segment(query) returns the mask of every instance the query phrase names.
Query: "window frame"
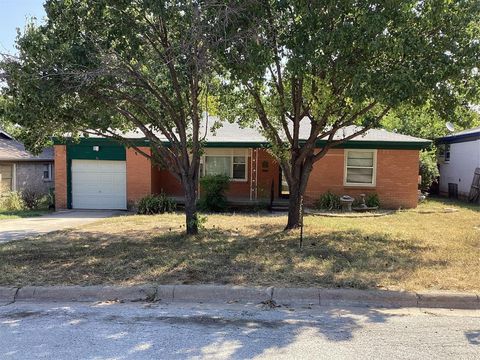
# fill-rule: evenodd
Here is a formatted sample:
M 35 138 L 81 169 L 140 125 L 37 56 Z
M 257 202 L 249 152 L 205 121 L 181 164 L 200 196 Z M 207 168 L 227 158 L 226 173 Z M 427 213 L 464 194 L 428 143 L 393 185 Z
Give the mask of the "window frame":
M 235 153 L 233 148 L 230 152 L 211 154 L 205 153 L 207 154 L 202 155 L 201 159 L 202 171 L 202 176 L 206 176 L 206 157 L 230 157 L 230 170 L 228 175 L 230 181 L 235 182 L 248 182 L 248 153 L 247 149 L 241 154 Z M 233 178 L 233 174 L 234 164 L 241 164 L 239 163 L 234 163 L 234 157 L 243 157 L 245 160 L 244 164 L 245 166 L 245 173 L 244 178 Z
M 53 173 L 53 167 L 51 163 L 44 163 L 43 166 L 44 167 L 42 171 L 42 180 L 46 182 L 48 181 L 52 181 L 53 177 L 52 171 Z M 47 178 L 44 177 L 45 173 L 45 166 L 49 167 L 48 168 L 49 177 Z
M 451 156 L 451 145 L 449 144 L 445 144 L 444 153 L 444 162 L 446 162 L 446 163 L 450 162 Z
M 368 188 L 376 187 L 377 163 L 377 149 L 345 149 L 344 154 L 344 174 L 343 185 L 346 187 L 370 187 Z M 353 183 L 347 181 L 348 172 L 348 168 L 361 168 L 372 169 L 372 183 Z M 350 153 L 354 153 L 356 152 L 369 152 L 373 154 L 373 163 L 372 167 L 358 166 L 348 166 L 348 157 Z
M 10 180 L 10 188 L 6 191 L 16 191 L 16 165 L 15 163 L 7 162 L 1 162 L 0 165 L 5 166 L 10 166 L 11 168 L 11 174 L 9 178 L 4 178 Z M 4 180 L 3 179 L 0 173 L 0 180 Z M 0 194 L 1 196 L 1 192 Z

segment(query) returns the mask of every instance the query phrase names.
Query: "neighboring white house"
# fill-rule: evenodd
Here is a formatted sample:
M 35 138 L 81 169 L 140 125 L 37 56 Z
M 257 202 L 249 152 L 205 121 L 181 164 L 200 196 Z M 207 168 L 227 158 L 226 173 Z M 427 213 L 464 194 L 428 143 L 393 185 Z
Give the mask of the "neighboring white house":
M 471 188 L 474 175 L 475 169 L 480 167 L 480 127 L 475 128 L 463 131 L 446 136 L 437 140 L 440 149 L 438 158 L 440 170 L 440 194 L 447 195 L 451 197 L 467 198 Z

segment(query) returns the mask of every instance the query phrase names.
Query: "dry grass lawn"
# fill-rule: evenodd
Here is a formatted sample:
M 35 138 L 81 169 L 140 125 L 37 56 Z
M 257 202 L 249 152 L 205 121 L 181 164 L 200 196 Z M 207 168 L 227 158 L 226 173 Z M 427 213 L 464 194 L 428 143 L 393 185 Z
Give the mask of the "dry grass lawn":
M 480 207 L 431 199 L 416 210 L 404 211 L 378 218 L 332 218 L 312 216 L 305 217 L 305 237 L 303 250 L 298 247 L 298 231 L 283 233 L 286 216 L 236 214 L 220 215 L 209 215 L 205 230 L 197 237 L 183 236 L 183 216 L 179 214 L 152 216 L 126 216 L 108 219 L 73 230 L 57 232 L 34 239 L 28 239 L 0 245 L 0 285 L 99 284 L 180 283 L 184 284 L 201 283 L 258 285 L 378 288 L 417 290 L 422 289 L 443 289 L 469 291 L 480 291 Z M 445 207 L 456 208 L 458 212 L 443 212 Z

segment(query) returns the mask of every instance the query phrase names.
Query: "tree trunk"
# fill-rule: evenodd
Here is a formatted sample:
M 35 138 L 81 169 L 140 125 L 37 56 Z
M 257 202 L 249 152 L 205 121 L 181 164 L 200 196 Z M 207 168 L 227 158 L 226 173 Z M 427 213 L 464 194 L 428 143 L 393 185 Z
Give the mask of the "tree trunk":
M 301 203 L 302 195 L 299 190 L 300 190 L 298 182 L 290 184 L 289 202 L 288 213 L 288 221 L 285 230 L 291 230 L 289 229 L 299 228 L 301 219 L 300 215 Z
M 286 230 L 292 229 L 300 227 L 303 215 L 300 213 L 303 212 L 303 198 L 311 171 L 313 167 L 313 157 L 309 156 L 302 164 L 291 169 L 292 177 L 289 182 L 289 201 L 288 220 L 285 229 Z
M 192 179 L 184 179 L 185 201 L 186 228 L 187 235 L 194 235 L 198 234 L 198 219 L 196 203 L 197 199 L 196 182 Z

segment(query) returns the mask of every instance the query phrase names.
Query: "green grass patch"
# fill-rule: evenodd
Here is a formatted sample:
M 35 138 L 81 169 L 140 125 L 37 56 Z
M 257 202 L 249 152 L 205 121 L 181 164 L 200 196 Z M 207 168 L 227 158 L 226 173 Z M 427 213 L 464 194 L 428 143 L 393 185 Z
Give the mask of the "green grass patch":
M 430 289 L 441 290 L 480 291 L 480 225 L 479 208 L 461 203 L 432 199 L 414 209 L 374 218 L 333 218 L 310 216 L 305 217 L 304 246 L 301 250 L 298 245 L 299 231 L 283 232 L 287 216 L 266 213 L 252 214 L 223 214 L 209 215 L 203 231 L 199 236 L 185 236 L 184 215 L 180 213 L 149 216 L 134 215 L 110 218 L 72 230 L 56 232 L 37 238 L 0 244 L 0 285 L 74 285 L 108 284 L 129 285 L 146 283 L 167 284 L 203 284 L 269 285 L 293 287 L 313 286 L 418 290 Z
M 25 218 L 32 217 L 36 217 L 41 216 L 49 212 L 45 210 L 30 210 L 10 211 L 0 210 L 0 220 L 11 219 Z

